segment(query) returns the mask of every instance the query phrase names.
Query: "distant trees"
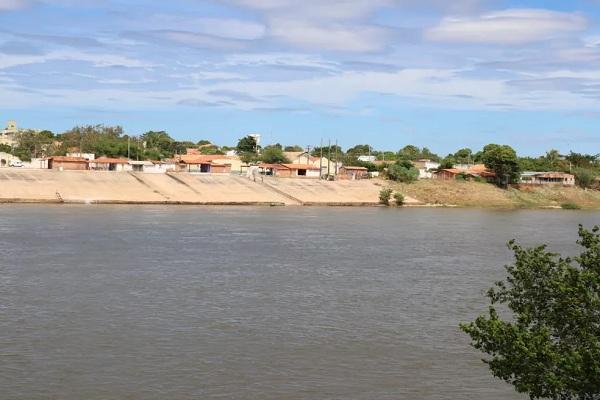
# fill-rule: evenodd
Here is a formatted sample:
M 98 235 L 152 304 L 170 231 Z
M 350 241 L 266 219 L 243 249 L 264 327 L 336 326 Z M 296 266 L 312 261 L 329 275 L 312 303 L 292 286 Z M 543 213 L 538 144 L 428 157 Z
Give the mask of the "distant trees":
M 431 152 L 427 147 L 420 148 L 416 146 L 412 145 L 408 145 L 399 150 L 397 154 L 397 158 L 401 160 L 408 160 L 412 161 L 420 159 L 429 159 L 433 161 L 439 161 L 440 157 L 436 154 Z
M 286 163 L 290 162 L 283 152 L 281 145 L 277 146 L 278 145 L 272 145 L 264 148 L 261 155 L 261 160 L 266 163 Z
M 481 160 L 487 168 L 493 171 L 496 175 L 496 184 L 500 186 L 505 186 L 509 184 L 518 182 L 520 175 L 520 169 L 518 163 L 517 155 L 514 149 L 508 145 L 488 144 L 483 149 L 480 155 Z
M 298 145 L 293 145 L 291 146 L 285 146 L 284 151 L 287 152 L 301 152 L 305 150 L 300 146 Z
M 485 361 L 494 376 L 512 384 L 518 392 L 527 394 L 531 399 L 600 399 L 600 235 L 598 226 L 589 231 L 580 226 L 578 243 L 582 248 L 581 255 L 572 259 L 546 251 L 546 247 L 524 248 L 512 242 L 508 245 L 514 253 L 515 262 L 506 268 L 508 275 L 506 279 L 498 282 L 486 293 L 490 302 L 489 311 L 472 322 L 459 325 L 461 329 L 471 337 L 473 347 L 489 355 Z
M 246 136 L 240 139 L 239 138 L 236 148 L 237 152 L 241 154 L 244 153 L 251 153 L 249 152 L 257 153 L 258 151 L 258 146 L 255 138 L 250 136 Z
M 259 158 L 258 153 L 259 149 L 255 138 L 251 136 L 246 136 L 240 139 L 239 139 L 236 147 L 236 151 L 241 159 L 244 163 L 249 163 L 256 162 Z

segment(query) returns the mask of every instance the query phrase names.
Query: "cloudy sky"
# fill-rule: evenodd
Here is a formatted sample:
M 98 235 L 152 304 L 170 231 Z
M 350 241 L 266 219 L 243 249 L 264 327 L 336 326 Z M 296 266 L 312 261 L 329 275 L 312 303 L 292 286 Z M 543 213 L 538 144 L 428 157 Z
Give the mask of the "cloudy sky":
M 476 149 L 489 142 L 513 144 L 523 154 L 537 154 L 550 148 L 600 153 L 600 0 L 300 0 L 170 0 L 0 0 L 0 119 L 16 118 L 22 127 L 45 128 L 60 131 L 81 123 L 122 124 L 129 133 L 138 134 L 150 129 L 165 130 L 178 139 L 208 139 L 227 145 L 246 133 L 261 132 L 267 142 L 315 145 L 323 138 L 337 139 L 345 147 L 358 143 L 369 143 L 378 148 L 397 149 L 410 143 L 444 153 L 466 146 Z

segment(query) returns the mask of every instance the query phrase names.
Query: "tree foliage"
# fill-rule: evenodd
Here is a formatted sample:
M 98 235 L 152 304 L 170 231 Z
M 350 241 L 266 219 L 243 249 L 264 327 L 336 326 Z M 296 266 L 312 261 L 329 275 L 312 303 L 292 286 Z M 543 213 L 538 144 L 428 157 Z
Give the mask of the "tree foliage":
M 305 150 L 300 146 L 298 145 L 292 145 L 290 146 L 285 146 L 284 151 L 287 152 L 301 152 Z
M 488 144 L 484 148 L 480 156 L 481 160 L 487 168 L 496 173 L 496 183 L 499 185 L 504 185 L 518 182 L 520 174 L 517 155 L 514 149 L 508 145 Z
M 286 163 L 290 162 L 283 152 L 280 146 L 274 145 L 265 147 L 263 151 L 261 156 L 261 160 L 266 163 Z
M 387 174 L 390 179 L 397 181 L 409 183 L 417 180 L 419 176 L 419 171 L 415 168 L 413 164 L 408 161 L 399 161 L 389 166 Z
M 256 153 L 258 149 L 257 143 L 255 138 L 250 136 L 246 136 L 238 140 L 237 144 L 236 149 L 239 153 L 247 153 L 252 152 Z
M 581 254 L 572 260 L 547 251 L 545 246 L 525 249 L 514 242 L 508 243 L 515 256 L 514 264 L 506 267 L 508 274 L 506 280 L 500 281 L 486 293 L 491 304 L 487 315 L 481 315 L 475 321 L 461 325 L 461 329 L 470 336 L 474 347 L 489 355 L 484 361 L 489 367 L 493 375 L 513 385 L 518 392 L 528 394 L 531 399 L 600 399 L 600 238 L 598 226 L 589 231 L 580 226 L 578 243 L 582 248 Z M 501 315 L 508 314 L 504 320 Z

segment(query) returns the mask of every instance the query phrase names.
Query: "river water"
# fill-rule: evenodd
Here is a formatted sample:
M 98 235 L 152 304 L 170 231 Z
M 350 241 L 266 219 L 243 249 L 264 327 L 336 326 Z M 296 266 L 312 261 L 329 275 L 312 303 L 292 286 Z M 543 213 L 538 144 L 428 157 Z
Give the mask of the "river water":
M 504 244 L 513 237 L 528 245 L 546 242 L 555 250 L 574 255 L 577 224 L 600 224 L 600 213 L 572 211 L 495 211 L 444 209 L 318 208 L 234 208 L 4 205 L 0 210 L 0 399 L 521 399 L 510 386 L 494 379 L 456 325 L 487 309 L 482 293 L 495 280 L 504 276 L 503 267 L 512 258 Z

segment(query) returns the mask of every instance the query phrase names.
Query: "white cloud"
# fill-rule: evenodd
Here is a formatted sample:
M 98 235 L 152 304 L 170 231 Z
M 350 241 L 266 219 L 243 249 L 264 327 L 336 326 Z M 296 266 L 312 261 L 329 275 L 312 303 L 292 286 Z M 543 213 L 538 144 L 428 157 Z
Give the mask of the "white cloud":
M 506 44 L 519 44 L 543 40 L 562 34 L 585 30 L 587 23 L 585 17 L 578 13 L 566 13 L 540 9 L 509 9 L 504 11 L 492 12 L 476 17 L 445 17 L 438 26 L 425 31 L 425 37 L 430 40 L 444 42 L 487 43 Z
M 383 50 L 387 44 L 388 38 L 388 30 L 374 26 L 362 25 L 348 25 L 333 23 L 318 25 L 307 21 L 297 20 L 274 19 L 270 25 L 270 34 L 275 39 L 301 48 L 351 52 L 370 52 Z
M 0 11 L 7 10 L 15 10 L 26 6 L 30 2 L 27 0 L 0 0 Z

